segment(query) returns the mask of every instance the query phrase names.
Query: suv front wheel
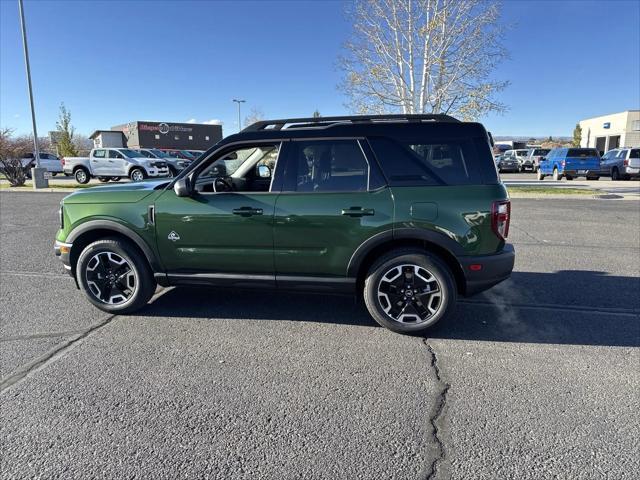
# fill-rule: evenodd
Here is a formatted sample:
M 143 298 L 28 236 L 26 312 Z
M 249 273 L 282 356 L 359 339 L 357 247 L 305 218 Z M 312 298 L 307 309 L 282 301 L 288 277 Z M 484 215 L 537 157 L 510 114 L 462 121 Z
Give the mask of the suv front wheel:
M 145 306 L 155 291 L 156 283 L 145 258 L 126 241 L 116 238 L 108 238 L 90 243 L 81 253 L 76 266 L 76 277 L 84 293 L 93 304 L 100 309 L 107 312 L 120 314 L 133 312 Z
M 450 315 L 455 306 L 457 294 L 454 278 L 448 267 L 438 258 L 420 250 L 404 249 L 389 252 L 372 265 L 366 278 L 363 293 L 366 306 L 372 316 L 380 325 L 400 333 L 417 333 L 423 331 Z

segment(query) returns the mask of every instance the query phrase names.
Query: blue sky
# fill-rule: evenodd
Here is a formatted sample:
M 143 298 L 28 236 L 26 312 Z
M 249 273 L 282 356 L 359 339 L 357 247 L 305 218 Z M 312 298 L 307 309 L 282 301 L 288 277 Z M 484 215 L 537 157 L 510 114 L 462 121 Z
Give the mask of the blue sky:
M 39 134 L 53 130 L 61 101 L 70 109 L 76 129 L 83 134 L 135 120 L 188 121 L 223 120 L 224 135 L 237 131 L 237 109 L 231 98 L 245 98 L 243 119 L 252 106 L 260 109 L 269 118 L 311 115 L 316 108 L 324 115 L 348 113 L 344 105 L 346 99 L 336 87 L 341 78 L 335 61 L 351 29 L 343 14 L 343 4 L 337 1 L 296 2 L 292 1 L 232 2 L 196 1 L 72 1 L 64 2 L 25 0 L 25 6 Z M 512 57 L 497 69 L 495 77 L 512 81 L 499 98 L 511 108 L 507 113 L 481 119 L 495 135 L 570 135 L 577 120 L 640 107 L 640 1 L 535 1 L 505 0 L 502 21 L 512 26 L 504 42 Z M 25 133 L 30 132 L 30 118 L 16 0 L 0 0 L 0 125 Z

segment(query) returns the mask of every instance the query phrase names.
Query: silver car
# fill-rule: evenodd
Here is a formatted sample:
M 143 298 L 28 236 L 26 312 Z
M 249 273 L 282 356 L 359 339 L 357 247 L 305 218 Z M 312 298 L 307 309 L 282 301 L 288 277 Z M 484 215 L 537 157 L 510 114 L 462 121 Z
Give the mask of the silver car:
M 613 181 L 624 179 L 640 178 L 640 147 L 625 148 L 618 148 L 608 151 L 605 155 L 601 157 L 600 172 L 600 176 L 610 176 Z
M 551 150 L 547 148 L 542 148 L 536 147 L 529 150 L 527 158 L 528 158 L 529 162 L 532 166 L 533 172 L 537 172 L 539 168 L 540 160 L 546 156 Z

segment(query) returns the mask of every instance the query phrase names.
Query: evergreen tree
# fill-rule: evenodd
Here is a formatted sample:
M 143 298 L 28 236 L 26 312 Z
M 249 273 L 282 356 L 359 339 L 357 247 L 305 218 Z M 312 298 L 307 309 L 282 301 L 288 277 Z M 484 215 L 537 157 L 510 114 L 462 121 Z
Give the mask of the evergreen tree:
M 572 143 L 574 147 L 580 147 L 582 134 L 582 130 L 579 124 L 580 123 L 577 123 L 575 129 L 574 127 L 573 135 L 573 139 Z
M 74 156 L 78 156 L 78 152 L 73 140 L 75 130 L 71 123 L 71 114 L 62 103 L 60 107 L 59 119 L 56 123 L 56 128 L 58 133 L 57 146 L 59 155 L 64 157 L 67 156 L 73 157 Z
M 318 110 L 316 109 L 313 113 L 313 118 L 320 118 L 322 116 Z

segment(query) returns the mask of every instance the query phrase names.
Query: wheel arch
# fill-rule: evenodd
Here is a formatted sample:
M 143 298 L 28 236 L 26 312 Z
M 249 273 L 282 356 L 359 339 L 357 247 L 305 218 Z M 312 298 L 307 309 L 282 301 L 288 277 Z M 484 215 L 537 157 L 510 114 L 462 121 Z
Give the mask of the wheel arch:
M 73 229 L 66 238 L 66 242 L 72 244 L 70 255 L 70 262 L 74 276 L 75 274 L 75 268 L 78 259 L 82 251 L 88 245 L 94 241 L 107 237 L 117 237 L 125 239 L 141 253 L 146 259 L 153 272 L 157 272 L 161 271 L 161 266 L 155 253 L 147 243 L 135 232 L 131 229 L 117 222 L 108 220 L 91 220 L 80 225 Z
M 462 247 L 453 240 L 440 233 L 425 230 L 407 229 L 398 229 L 394 232 L 390 230 L 379 233 L 361 244 L 351 258 L 347 270 L 347 277 L 355 277 L 358 290 L 362 289 L 367 272 L 373 263 L 382 255 L 389 251 L 399 248 L 416 248 L 436 255 L 449 267 L 454 277 L 458 293 L 464 294 L 466 287 L 466 281 L 463 269 L 460 263 L 457 259 L 457 255 L 463 255 Z

